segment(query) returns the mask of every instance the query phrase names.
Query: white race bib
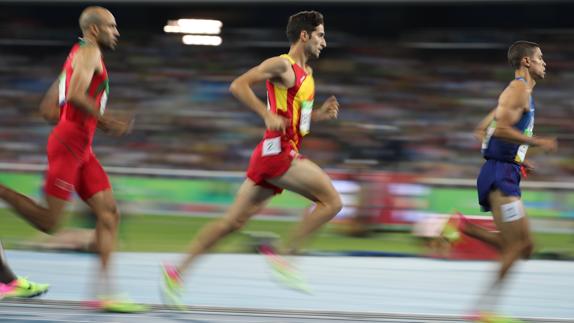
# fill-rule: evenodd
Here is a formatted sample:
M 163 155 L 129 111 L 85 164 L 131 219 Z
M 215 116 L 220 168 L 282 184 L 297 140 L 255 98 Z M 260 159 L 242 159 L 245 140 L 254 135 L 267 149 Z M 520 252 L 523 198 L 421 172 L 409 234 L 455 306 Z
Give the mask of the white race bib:
M 277 137 L 273 138 L 265 139 L 263 142 L 262 152 L 262 156 L 270 156 L 279 154 L 281 151 L 281 137 Z
M 513 202 L 501 205 L 501 209 L 502 217 L 503 222 L 513 222 L 517 220 L 518 220 L 524 216 L 524 212 L 522 206 L 522 204 L 520 200 L 518 200 Z

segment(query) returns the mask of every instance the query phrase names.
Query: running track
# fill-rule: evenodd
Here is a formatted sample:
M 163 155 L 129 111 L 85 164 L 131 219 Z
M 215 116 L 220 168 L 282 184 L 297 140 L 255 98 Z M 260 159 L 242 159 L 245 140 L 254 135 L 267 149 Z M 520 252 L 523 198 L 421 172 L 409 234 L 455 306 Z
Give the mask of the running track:
M 150 313 L 135 315 L 108 314 L 85 310 L 81 305 L 82 301 L 89 299 L 96 259 L 90 255 L 70 253 L 47 253 L 11 251 L 6 253 L 15 271 L 36 280 L 53 284 L 50 292 L 37 301 L 0 301 L 0 323 L 55 322 L 136 322 L 140 323 L 171 322 L 211 323 L 240 322 L 260 323 L 271 322 L 462 322 L 461 317 L 471 306 L 490 278 L 496 264 L 488 262 L 459 262 L 412 258 L 320 257 L 299 257 L 297 263 L 310 282 L 314 294 L 308 295 L 284 289 L 274 283 L 263 259 L 256 255 L 214 255 L 205 257 L 188 276 L 185 302 L 191 306 L 187 312 L 173 311 L 163 306 L 153 305 Z M 500 309 L 503 313 L 524 319 L 528 322 L 574 322 L 574 262 L 544 261 L 529 261 L 519 265 L 510 280 Z M 177 259 L 176 254 L 118 253 L 115 260 L 116 276 L 121 290 L 126 292 L 136 301 L 149 304 L 161 304 L 158 290 L 159 262 Z

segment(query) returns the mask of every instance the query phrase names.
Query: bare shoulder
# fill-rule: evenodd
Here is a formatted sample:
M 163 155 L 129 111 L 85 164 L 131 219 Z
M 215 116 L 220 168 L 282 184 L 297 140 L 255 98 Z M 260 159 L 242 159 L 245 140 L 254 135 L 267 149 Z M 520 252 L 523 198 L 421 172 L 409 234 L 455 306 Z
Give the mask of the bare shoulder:
M 502 93 L 499 98 L 499 102 L 505 105 L 515 107 L 527 107 L 529 99 L 531 93 L 531 89 L 527 85 L 525 82 L 519 80 L 515 80 L 510 83 Z
M 266 70 L 275 72 L 276 73 L 283 73 L 289 70 L 291 65 L 288 59 L 280 56 L 276 56 L 267 59 L 260 64 L 260 67 Z
M 93 46 L 86 46 L 79 48 L 73 63 L 74 67 L 77 68 L 80 63 L 82 67 L 99 69 L 100 62 L 101 58 L 101 51 L 97 47 Z

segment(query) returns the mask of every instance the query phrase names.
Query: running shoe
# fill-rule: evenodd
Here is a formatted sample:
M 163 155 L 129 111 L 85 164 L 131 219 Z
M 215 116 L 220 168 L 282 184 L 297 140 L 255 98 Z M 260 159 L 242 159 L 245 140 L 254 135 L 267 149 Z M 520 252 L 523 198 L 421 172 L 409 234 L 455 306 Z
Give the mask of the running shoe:
M 141 313 L 149 311 L 148 307 L 144 305 L 135 303 L 131 301 L 127 300 L 112 299 L 108 299 L 103 301 L 101 309 L 105 312 L 118 313 Z
M 493 313 L 483 312 L 478 312 L 468 317 L 468 320 L 479 323 L 524 323 L 524 321 L 517 319 L 501 316 Z
M 43 294 L 47 292 L 49 288 L 49 284 L 43 284 L 32 282 L 23 277 L 19 277 L 11 283 L 5 284 L 0 284 L 0 299 L 3 298 L 7 299 L 16 298 L 31 298 L 36 297 Z
M 284 286 L 291 289 L 308 294 L 312 293 L 306 281 L 297 269 L 285 259 L 277 254 L 272 247 L 265 245 L 259 247 L 259 250 L 264 256 L 271 268 L 274 278 Z
M 133 301 L 122 298 L 112 297 L 98 297 L 98 299 L 92 301 L 84 302 L 84 305 L 91 309 L 105 312 L 114 313 L 141 313 L 149 311 L 148 307 L 144 305 L 135 303 Z
M 183 286 L 183 281 L 176 267 L 165 263 L 162 267 L 162 275 L 161 294 L 164 304 L 173 306 L 181 310 L 183 310 L 185 307 L 182 300 Z
M 444 226 L 442 230 L 441 235 L 444 239 L 453 244 L 457 243 L 461 240 L 462 236 L 463 227 L 467 224 L 469 220 L 460 212 L 456 212 L 455 214 L 450 217 Z

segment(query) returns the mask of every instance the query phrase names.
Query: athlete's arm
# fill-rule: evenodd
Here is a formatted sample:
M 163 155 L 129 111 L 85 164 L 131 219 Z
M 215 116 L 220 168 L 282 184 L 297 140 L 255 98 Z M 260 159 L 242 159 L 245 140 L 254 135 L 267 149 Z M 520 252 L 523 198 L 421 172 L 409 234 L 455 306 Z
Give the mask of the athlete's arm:
M 486 133 L 487 130 L 490 124 L 494 119 L 496 110 L 496 108 L 495 108 L 475 127 L 474 134 L 475 138 L 479 141 L 482 142 Z
M 253 85 L 269 80 L 277 80 L 285 85 L 289 82 L 287 73 L 292 70 L 288 60 L 278 57 L 274 57 L 264 61 L 259 65 L 251 69 L 234 80 L 231 84 L 229 90 L 238 100 L 250 108 L 258 114 L 264 119 L 267 129 L 272 130 L 285 130 L 286 124 L 286 119 L 279 116 L 268 111 L 264 102 L 257 97 L 252 88 Z
M 503 140 L 519 144 L 527 144 L 533 146 L 539 146 L 547 151 L 551 151 L 556 150 L 557 146 L 556 140 L 552 138 L 530 137 L 525 135 L 512 126 L 519 121 L 529 104 L 529 94 L 527 90 L 526 85 L 518 81 L 514 81 L 501 97 L 497 108 L 495 112 L 496 124 L 495 130 L 493 136 Z
M 40 113 L 45 120 L 50 123 L 57 123 L 59 119 L 60 108 L 58 100 L 58 90 L 59 80 L 56 80 L 50 87 L 44 96 L 40 104 Z
M 314 110 L 312 114 L 312 121 L 318 121 L 334 119 L 338 118 L 339 104 L 335 96 L 330 96 L 319 109 Z
M 73 66 L 74 70 L 70 80 L 66 100 L 98 120 L 97 127 L 106 132 L 113 135 L 122 135 L 129 132 L 133 126 L 133 121 L 125 122 L 106 117 L 100 114 L 96 101 L 91 97 L 86 94 L 94 73 L 96 72 L 101 63 L 101 54 L 96 47 L 86 46 L 78 51 L 74 59 Z

